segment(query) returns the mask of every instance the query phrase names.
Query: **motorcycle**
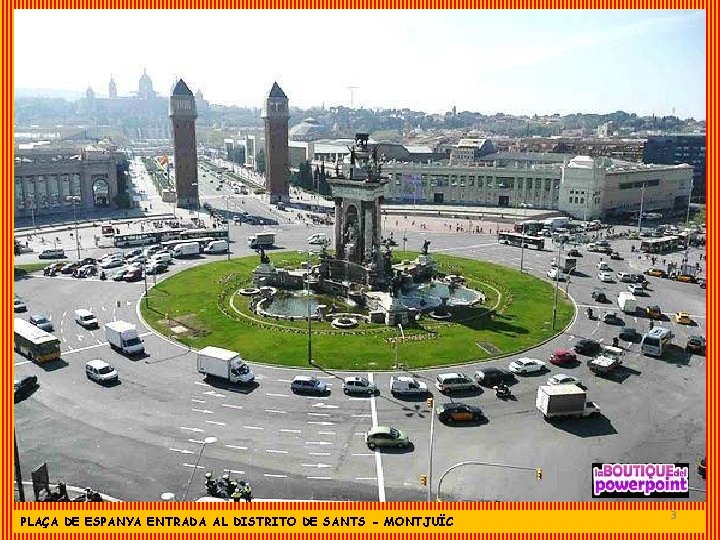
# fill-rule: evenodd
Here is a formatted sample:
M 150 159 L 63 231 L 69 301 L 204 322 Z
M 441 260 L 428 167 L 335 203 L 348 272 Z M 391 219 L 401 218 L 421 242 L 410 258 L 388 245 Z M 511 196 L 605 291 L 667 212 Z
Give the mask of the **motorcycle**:
M 587 314 L 588 319 L 593 320 L 594 318 L 593 310 L 590 308 L 588 308 L 586 312 Z
M 495 390 L 497 398 L 504 399 L 508 398 L 512 395 L 511 394 L 509 387 L 504 384 L 499 384 L 501 385 L 494 386 L 493 389 Z

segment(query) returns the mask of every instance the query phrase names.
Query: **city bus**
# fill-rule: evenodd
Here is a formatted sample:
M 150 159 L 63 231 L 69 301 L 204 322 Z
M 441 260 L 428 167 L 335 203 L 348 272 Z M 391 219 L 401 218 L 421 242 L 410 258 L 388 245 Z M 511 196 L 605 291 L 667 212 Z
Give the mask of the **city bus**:
M 32 361 L 42 363 L 60 359 L 61 354 L 60 349 L 60 340 L 56 337 L 33 325 L 29 322 L 16 316 L 14 320 L 14 350 Z
M 518 233 L 498 233 L 498 242 L 502 244 L 512 245 L 520 248 L 522 243 L 528 248 L 534 248 L 538 250 L 545 250 L 545 238 L 541 237 L 536 237 L 525 235 Z
M 662 355 L 664 351 L 672 342 L 674 338 L 674 335 L 672 331 L 666 328 L 660 327 L 656 327 L 643 335 L 641 343 L 641 351 L 644 355 L 658 357 Z
M 137 233 L 119 234 L 114 236 L 114 246 L 119 248 L 134 247 L 155 244 L 172 240 L 177 240 L 181 239 L 181 229 L 169 229 L 171 230 L 151 231 Z
M 680 243 L 680 238 L 677 236 L 666 236 L 659 238 L 655 238 L 641 241 L 640 250 L 647 253 L 664 253 L 675 250 L 677 249 Z
M 191 240 L 199 240 L 209 238 L 216 240 L 221 239 L 227 240 L 229 237 L 229 230 L 226 228 L 211 229 L 207 228 L 201 228 L 197 229 L 187 229 L 180 232 L 180 239 L 188 241 Z

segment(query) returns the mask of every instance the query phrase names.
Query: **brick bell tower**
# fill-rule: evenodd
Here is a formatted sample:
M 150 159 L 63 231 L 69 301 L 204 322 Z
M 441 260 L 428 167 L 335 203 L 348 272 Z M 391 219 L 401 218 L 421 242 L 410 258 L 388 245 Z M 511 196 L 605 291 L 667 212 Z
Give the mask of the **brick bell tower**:
M 275 81 L 266 99 L 262 117 L 265 123 L 265 137 L 266 189 L 270 196 L 271 205 L 278 202 L 287 202 L 289 198 L 289 179 L 290 175 L 289 164 L 288 133 L 289 109 L 287 96 Z
M 175 86 L 169 103 L 169 114 L 172 124 L 174 147 L 174 160 L 177 207 L 195 210 L 199 208 L 197 161 L 197 148 L 195 130 L 195 122 L 197 114 L 194 96 L 181 78 Z

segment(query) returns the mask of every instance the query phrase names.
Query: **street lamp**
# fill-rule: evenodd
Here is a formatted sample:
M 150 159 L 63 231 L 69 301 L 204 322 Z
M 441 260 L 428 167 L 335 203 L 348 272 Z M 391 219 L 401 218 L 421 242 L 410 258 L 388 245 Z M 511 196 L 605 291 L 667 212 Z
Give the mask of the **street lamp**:
M 427 502 L 431 502 L 432 496 L 432 473 L 433 457 L 434 435 L 434 417 L 435 419 L 434 401 L 432 397 L 427 397 L 427 404 L 430 410 L 431 419 L 430 426 L 429 449 L 428 477 L 427 482 Z
M 230 261 L 230 254 L 231 256 L 230 249 L 230 218 L 229 209 L 230 195 L 226 195 L 226 214 L 225 219 L 227 220 L 228 242 L 227 260 Z
M 556 323 L 557 307 L 559 286 L 560 264 L 561 250 L 563 245 L 562 241 L 558 241 L 558 248 L 557 263 L 555 277 L 555 290 L 553 306 L 552 321 L 552 331 L 556 330 L 555 329 Z
M 396 367 L 399 366 L 398 357 L 398 350 L 400 338 L 401 335 L 404 340 L 404 332 L 401 324 L 396 325 L 398 326 L 400 333 L 396 339 L 395 356 L 395 363 Z
M 643 183 L 641 187 L 641 193 L 640 210 L 638 218 L 638 235 L 641 235 L 641 229 L 642 219 L 644 200 L 644 194 L 645 184 Z
M 686 218 L 686 226 L 689 226 L 690 212 L 690 207 L 692 191 L 694 186 L 694 178 L 691 178 L 690 189 L 689 193 L 688 194 L 688 204 Z
M 439 480 L 436 495 L 437 501 L 440 501 L 441 488 L 443 480 L 447 474 L 453 470 L 461 467 L 470 465 L 509 469 L 516 469 L 520 470 L 535 471 L 537 480 L 541 480 L 542 476 L 542 469 L 537 467 L 518 466 L 505 464 L 479 461 L 462 461 L 450 467 L 444 471 Z
M 522 203 L 521 206 L 523 209 L 523 221 L 521 224 L 522 231 L 521 242 L 521 249 L 520 268 L 520 272 L 523 273 L 524 251 L 525 229 L 526 208 L 533 208 L 533 205 L 528 203 Z
M 311 321 L 310 294 L 310 274 L 312 269 L 311 260 L 311 248 L 308 243 L 308 271 L 306 275 L 307 295 L 306 293 L 307 313 L 307 359 L 308 365 L 313 365 L 312 356 L 312 344 Z
M 73 209 L 73 213 L 75 225 L 75 237 L 76 241 L 77 253 L 78 260 L 80 260 L 80 246 L 78 232 L 78 224 L 76 212 L 76 203 L 81 201 L 81 195 L 72 195 L 66 197 L 66 200 L 72 202 Z
M 37 228 L 36 227 L 34 209 L 35 211 L 35 202 L 33 198 L 27 197 L 26 200 L 26 204 L 28 204 L 30 208 L 31 212 L 32 226 L 34 231 L 37 232 Z
M 203 453 L 204 449 L 207 444 L 212 444 L 218 441 L 217 437 L 209 436 L 204 439 L 197 460 L 187 484 L 183 497 L 182 501 L 185 502 L 196 470 L 198 468 L 201 457 Z

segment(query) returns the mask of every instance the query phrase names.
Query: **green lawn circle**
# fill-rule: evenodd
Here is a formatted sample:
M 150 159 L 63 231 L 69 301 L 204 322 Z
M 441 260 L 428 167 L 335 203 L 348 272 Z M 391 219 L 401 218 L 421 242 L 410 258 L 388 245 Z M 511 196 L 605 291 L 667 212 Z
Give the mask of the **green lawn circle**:
M 441 323 L 425 316 L 416 326 L 404 328 L 405 338 L 397 342 L 398 329 L 364 323 L 354 330 L 334 330 L 329 323 L 312 322 L 312 359 L 318 365 L 329 369 L 353 371 L 393 369 L 397 358 L 408 370 L 481 361 L 526 350 L 550 339 L 569 324 L 574 314 L 573 304 L 560 290 L 555 332 L 552 331 L 552 308 L 555 291 L 552 284 L 510 268 L 484 261 L 434 254 L 442 274 L 463 274 L 469 287 L 486 293 L 486 303 L 479 307 L 453 308 L 453 320 Z M 193 348 L 212 345 L 237 351 L 249 362 L 290 366 L 307 366 L 307 322 L 279 320 L 259 316 L 248 309 L 249 299 L 236 293 L 238 289 L 252 286 L 251 274 L 259 262 L 257 256 L 200 264 L 173 275 L 155 285 L 140 305 L 141 314 L 147 324 L 160 333 Z M 277 268 L 295 268 L 308 256 L 295 252 L 277 252 L 269 256 Z M 413 259 L 416 253 L 401 253 L 402 259 Z

